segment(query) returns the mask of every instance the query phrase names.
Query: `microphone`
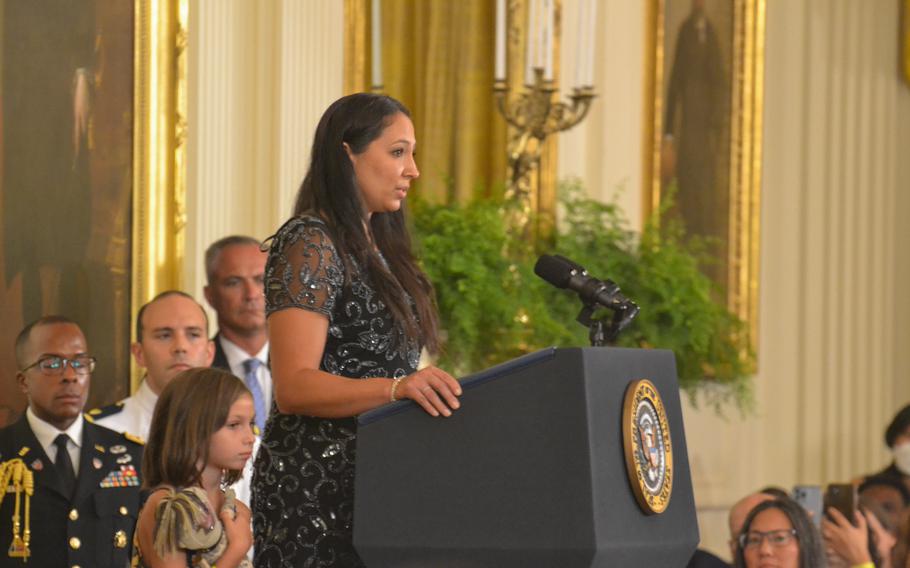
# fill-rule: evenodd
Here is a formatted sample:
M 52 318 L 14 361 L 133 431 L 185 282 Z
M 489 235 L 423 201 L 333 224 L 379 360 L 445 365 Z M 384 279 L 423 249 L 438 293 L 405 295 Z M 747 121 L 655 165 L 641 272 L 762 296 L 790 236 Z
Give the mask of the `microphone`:
M 541 255 L 535 265 L 534 270 L 535 274 L 555 287 L 563 289 L 567 288 L 577 293 L 584 304 L 589 305 L 596 304 L 613 310 L 624 309 L 628 301 L 620 292 L 619 286 L 610 280 L 602 281 L 590 276 L 582 266 L 560 255 Z
M 589 338 L 593 346 L 600 346 L 615 341 L 619 333 L 627 327 L 638 314 L 640 310 L 636 304 L 621 294 L 619 286 L 609 279 L 602 281 L 589 275 L 584 267 L 560 255 L 541 255 L 535 265 L 534 270 L 535 274 L 555 287 L 572 290 L 578 294 L 584 305 L 576 320 L 589 328 Z M 610 309 L 613 313 L 609 328 L 605 330 L 605 321 L 593 317 L 598 305 Z

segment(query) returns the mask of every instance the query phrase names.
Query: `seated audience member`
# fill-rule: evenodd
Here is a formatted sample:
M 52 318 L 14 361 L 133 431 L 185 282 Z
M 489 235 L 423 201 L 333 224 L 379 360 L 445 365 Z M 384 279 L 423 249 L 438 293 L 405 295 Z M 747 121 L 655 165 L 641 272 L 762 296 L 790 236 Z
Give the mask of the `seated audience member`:
M 894 536 L 898 534 L 901 522 L 907 514 L 910 506 L 910 492 L 903 483 L 891 477 L 877 476 L 872 476 L 867 478 L 859 485 L 858 492 L 860 506 L 870 512 L 874 513 L 885 529 Z
M 747 495 L 734 504 L 730 509 L 728 519 L 730 535 L 729 545 L 731 556 L 735 561 L 737 550 L 739 546 L 739 536 L 742 530 L 743 525 L 749 513 L 760 503 L 774 499 L 775 497 L 763 491 Z
M 891 563 L 891 567 L 896 568 L 910 568 L 910 514 L 902 520 L 896 542 L 892 552 Z
M 822 522 L 822 533 L 825 544 L 828 568 L 870 568 L 882 566 L 882 559 L 890 557 L 891 548 L 894 543 L 890 538 L 884 551 L 880 551 L 877 546 L 882 535 L 889 537 L 873 514 L 856 511 L 852 523 L 840 511 L 829 507 Z
M 115 404 L 88 412 L 95 423 L 121 432 L 129 432 L 143 438 L 147 437 L 156 401 L 163 388 L 180 372 L 189 368 L 210 366 L 214 353 L 214 344 L 209 340 L 207 317 L 202 307 L 188 294 L 178 291 L 165 291 L 140 308 L 136 323 L 136 342 L 131 345 L 131 351 L 138 365 L 146 369 L 145 377 L 135 394 Z
M 784 489 L 780 487 L 776 486 L 767 486 L 758 491 L 760 493 L 765 494 L 777 499 L 788 499 L 792 498 L 790 493 Z
M 17 337 L 15 347 L 18 386 L 28 399 L 28 409 L 17 422 L 0 430 L 0 468 L 5 474 L 0 509 L 0 536 L 3 540 L 0 566 L 127 566 L 130 559 L 133 533 L 138 514 L 142 447 L 134 438 L 90 423 L 82 415 L 95 363 L 80 327 L 63 316 L 46 316 L 26 326 Z M 34 493 L 29 498 L 25 488 L 30 485 Z
M 205 259 L 207 282 L 204 292 L 207 302 L 217 312 L 218 331 L 213 339 L 215 347 L 215 355 L 212 367 L 224 369 L 243 379 L 252 393 L 256 414 L 256 421 L 259 431 L 263 431 L 272 399 L 272 382 L 268 364 L 268 341 L 265 315 L 264 276 L 267 254 L 261 250 L 259 241 L 248 236 L 229 236 L 215 242 L 206 250 Z
M 885 441 L 892 454 L 892 463 L 883 470 L 875 474 L 876 477 L 888 477 L 900 481 L 910 492 L 910 405 L 907 405 L 897 413 L 885 431 Z
M 796 502 L 788 498 L 766 500 L 755 506 L 747 516 L 738 539 L 738 546 L 735 558 L 735 566 L 742 568 L 755 568 L 767 566 L 774 566 L 780 568 L 816 568 L 825 566 L 825 558 L 821 538 L 806 511 Z

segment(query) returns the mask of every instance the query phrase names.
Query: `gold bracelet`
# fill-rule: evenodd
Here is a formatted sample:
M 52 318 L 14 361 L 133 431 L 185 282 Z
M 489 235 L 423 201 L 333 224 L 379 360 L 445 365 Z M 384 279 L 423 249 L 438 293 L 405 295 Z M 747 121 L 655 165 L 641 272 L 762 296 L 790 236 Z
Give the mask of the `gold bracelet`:
M 400 377 L 395 379 L 394 379 L 391 387 L 390 394 L 390 402 L 394 402 L 398 400 L 396 397 L 396 391 L 400 383 L 405 377 Z

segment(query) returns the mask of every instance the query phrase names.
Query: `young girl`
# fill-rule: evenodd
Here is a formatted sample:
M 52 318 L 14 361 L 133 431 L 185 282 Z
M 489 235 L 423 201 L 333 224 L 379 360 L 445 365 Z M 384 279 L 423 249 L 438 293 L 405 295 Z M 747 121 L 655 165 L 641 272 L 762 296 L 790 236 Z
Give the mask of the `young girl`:
M 250 510 L 241 502 L 235 501 L 232 489 L 222 490 L 239 479 L 245 463 L 252 453 L 254 441 L 254 409 L 252 396 L 241 380 L 220 369 L 196 368 L 182 372 L 167 385 L 157 402 L 142 463 L 143 487 L 151 493 L 140 513 L 136 529 L 133 566 L 150 568 L 195 566 L 250 567 L 246 555 L 252 543 Z

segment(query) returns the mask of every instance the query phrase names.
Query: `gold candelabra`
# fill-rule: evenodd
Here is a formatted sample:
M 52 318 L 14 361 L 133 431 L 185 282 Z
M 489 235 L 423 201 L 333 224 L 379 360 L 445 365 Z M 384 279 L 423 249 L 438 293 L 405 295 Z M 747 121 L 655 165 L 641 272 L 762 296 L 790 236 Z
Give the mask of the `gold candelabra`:
M 512 96 L 505 80 L 498 80 L 493 84 L 498 109 L 511 128 L 507 149 L 508 155 L 508 179 L 506 193 L 507 202 L 515 206 L 513 213 L 513 227 L 522 231 L 526 230 L 530 218 L 533 174 L 539 172 L 541 151 L 547 136 L 571 128 L 584 119 L 595 96 L 593 87 L 576 87 L 569 96 L 570 102 L 556 100 L 557 90 L 552 80 L 545 80 L 543 68 L 534 68 L 534 85 L 526 86 L 522 92 Z M 538 189 L 541 180 L 538 175 Z

